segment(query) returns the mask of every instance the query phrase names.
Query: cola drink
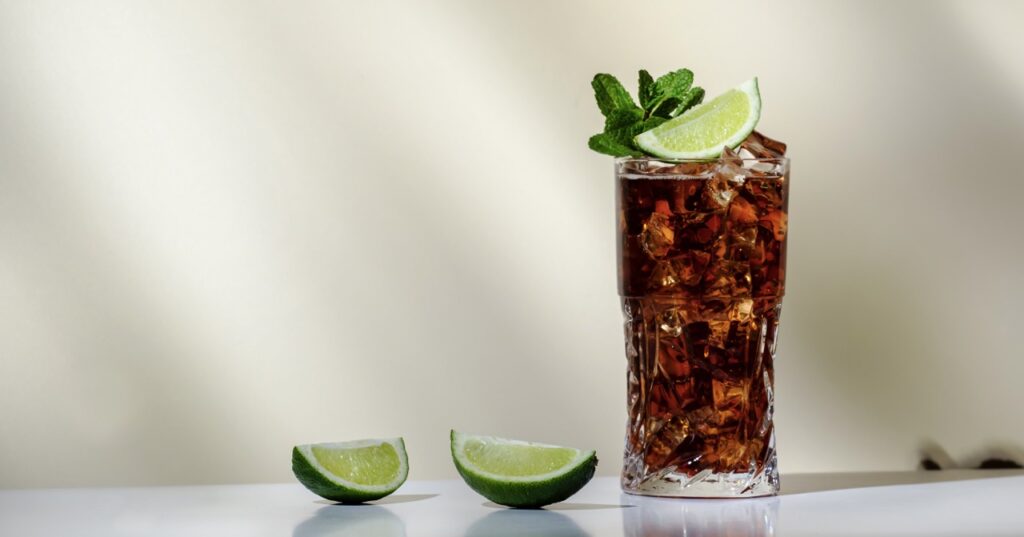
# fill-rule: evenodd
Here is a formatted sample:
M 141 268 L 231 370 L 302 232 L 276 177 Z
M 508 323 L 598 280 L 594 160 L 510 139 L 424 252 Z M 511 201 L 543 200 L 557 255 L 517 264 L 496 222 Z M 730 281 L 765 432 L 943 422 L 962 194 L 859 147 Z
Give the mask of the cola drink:
M 789 161 L 784 157 L 785 145 L 754 132 L 735 152 L 727 149 L 714 161 L 676 161 L 647 158 L 616 159 L 619 279 L 624 316 L 628 370 L 627 397 L 628 419 L 622 485 L 625 492 L 665 496 L 727 497 L 773 495 L 779 488 L 772 416 L 774 392 L 774 361 L 785 278 Z

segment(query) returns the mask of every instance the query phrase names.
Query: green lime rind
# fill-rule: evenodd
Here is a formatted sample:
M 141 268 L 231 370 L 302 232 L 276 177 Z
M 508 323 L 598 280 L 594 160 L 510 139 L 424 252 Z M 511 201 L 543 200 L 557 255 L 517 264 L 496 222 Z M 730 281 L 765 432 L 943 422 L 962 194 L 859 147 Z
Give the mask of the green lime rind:
M 760 118 L 761 102 L 757 78 L 756 77 L 708 101 L 704 101 L 681 114 L 653 128 L 636 135 L 633 141 L 637 147 L 650 154 L 661 158 L 678 159 L 711 159 L 720 156 L 724 147 L 737 148 L 755 128 Z
M 390 439 L 373 439 L 336 443 L 309 444 L 294 446 L 292 452 L 292 470 L 298 481 L 310 491 L 328 500 L 345 503 L 361 503 L 380 499 L 394 492 L 404 483 L 408 475 L 408 461 L 403 438 Z M 355 483 L 326 469 L 316 458 L 312 451 L 315 446 L 333 449 L 342 449 L 366 447 L 381 444 L 389 444 L 393 447 L 398 458 L 397 472 L 385 483 L 370 485 Z
M 578 453 L 570 462 L 554 471 L 545 474 L 524 476 L 508 476 L 494 474 L 481 469 L 468 460 L 462 449 L 467 439 L 486 439 L 491 442 L 525 444 L 551 448 L 561 448 L 561 446 L 551 446 L 540 444 L 534 444 L 492 437 L 478 437 L 451 430 L 451 450 L 454 463 L 460 475 L 470 488 L 494 503 L 517 508 L 537 508 L 565 500 L 577 492 L 590 481 L 594 475 L 598 461 L 595 451 L 573 450 Z

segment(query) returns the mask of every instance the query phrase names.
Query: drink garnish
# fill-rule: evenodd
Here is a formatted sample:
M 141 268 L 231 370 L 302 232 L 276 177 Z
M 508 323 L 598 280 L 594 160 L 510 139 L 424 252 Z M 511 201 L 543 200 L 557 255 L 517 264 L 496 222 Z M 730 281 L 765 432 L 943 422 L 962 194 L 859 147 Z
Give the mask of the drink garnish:
M 677 159 L 712 159 L 721 155 L 723 147 L 736 148 L 751 134 L 760 117 L 761 101 L 756 77 L 704 103 L 704 89 L 693 85 L 693 73 L 687 69 L 680 69 L 666 74 L 655 80 L 646 70 L 640 70 L 638 80 L 638 104 L 614 76 L 602 73 L 595 76 L 592 83 L 598 105 L 605 118 L 604 131 L 589 138 L 588 145 L 594 151 L 618 157 L 637 157 L 648 156 Z
M 589 147 L 596 151 L 614 156 L 644 156 L 644 150 L 635 144 L 634 139 L 637 135 L 654 128 L 668 120 L 677 117 L 702 101 L 705 92 L 702 88 L 692 86 L 693 74 L 689 69 L 680 69 L 663 75 L 656 80 L 645 70 L 639 70 L 638 87 L 639 106 L 617 78 L 609 74 L 598 73 L 591 82 L 597 103 L 605 119 L 604 132 L 592 136 L 588 142 Z
M 478 436 L 451 431 L 451 449 L 454 463 L 459 473 L 471 488 L 495 503 L 512 507 L 539 507 L 564 500 L 574 494 L 592 478 L 597 464 L 596 452 L 572 448 L 507 439 L 490 436 Z
M 723 93 L 712 100 L 693 107 L 683 114 L 637 135 L 634 140 L 635 144 L 649 154 L 663 158 L 686 159 L 705 159 L 718 157 L 722 153 L 723 147 L 736 148 L 747 138 L 754 129 L 760 117 L 761 102 L 756 77 Z
M 403 438 L 372 439 L 343 442 L 301 445 L 293 447 L 292 460 L 293 474 L 309 490 L 326 499 L 347 503 L 357 503 L 375 500 L 390 494 L 403 484 L 408 474 L 408 461 Z

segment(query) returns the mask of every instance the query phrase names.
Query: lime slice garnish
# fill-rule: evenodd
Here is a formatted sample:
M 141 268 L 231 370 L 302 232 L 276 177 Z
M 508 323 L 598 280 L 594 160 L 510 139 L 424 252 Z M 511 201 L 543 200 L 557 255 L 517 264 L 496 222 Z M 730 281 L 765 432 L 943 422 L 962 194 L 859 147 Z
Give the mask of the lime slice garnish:
M 757 79 L 756 77 L 708 101 L 694 107 L 682 114 L 636 136 L 634 140 L 637 146 L 654 155 L 664 158 L 687 159 L 707 159 L 719 156 L 724 145 L 735 149 L 753 130 L 759 120 L 761 105 Z
M 597 463 L 596 452 L 571 448 L 485 436 L 470 435 L 451 431 L 451 449 L 455 466 L 466 483 L 474 490 L 495 503 L 513 507 L 539 507 L 564 500 L 578 491 L 593 477 Z
M 408 474 L 408 462 L 403 438 L 387 439 L 370 439 L 345 442 L 313 444 L 294 446 L 292 456 L 292 469 L 298 480 L 309 490 L 322 497 L 330 500 L 349 503 L 370 501 L 389 495 L 405 482 Z

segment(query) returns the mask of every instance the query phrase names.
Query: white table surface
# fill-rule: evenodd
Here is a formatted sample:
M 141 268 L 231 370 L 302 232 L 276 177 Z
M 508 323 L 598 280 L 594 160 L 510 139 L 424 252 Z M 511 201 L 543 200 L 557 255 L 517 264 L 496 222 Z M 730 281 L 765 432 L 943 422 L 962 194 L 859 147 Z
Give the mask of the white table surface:
M 622 494 L 615 478 L 597 478 L 571 499 L 543 510 L 510 510 L 490 504 L 459 481 L 409 481 L 396 494 L 372 504 L 349 506 L 323 501 L 296 484 L 175 487 L 0 490 L 0 537 L 64 536 L 270 536 L 319 537 L 324 536 L 491 537 L 514 536 L 578 537 L 623 536 L 720 537 L 812 536 L 817 537 L 868 535 L 971 536 L 1024 535 L 1024 473 L 999 471 L 949 471 L 937 472 L 865 474 L 816 474 L 783 476 L 784 494 L 774 498 L 731 500 L 682 500 L 639 497 Z

